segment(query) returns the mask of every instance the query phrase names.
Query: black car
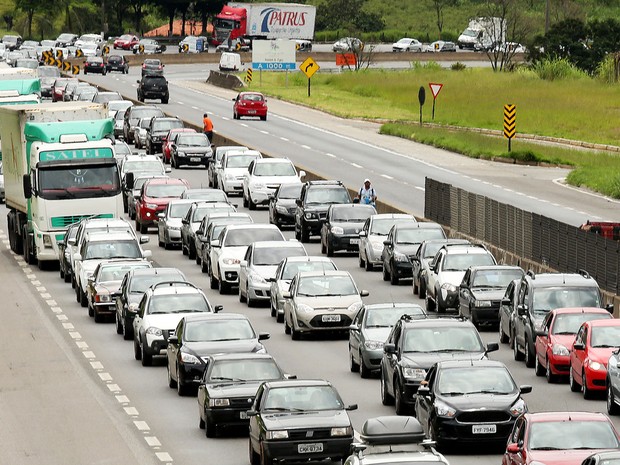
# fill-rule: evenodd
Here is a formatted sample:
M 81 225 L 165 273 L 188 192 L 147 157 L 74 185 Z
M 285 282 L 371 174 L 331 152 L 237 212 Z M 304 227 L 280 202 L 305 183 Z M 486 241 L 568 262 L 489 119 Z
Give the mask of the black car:
M 269 212 L 269 222 L 281 228 L 286 225 L 293 225 L 295 221 L 296 200 L 300 198 L 302 184 L 283 184 L 278 187 L 275 192 L 270 197 L 268 208 Z
M 158 152 L 162 152 L 162 148 L 163 140 L 171 129 L 182 128 L 184 127 L 183 121 L 175 117 L 155 117 L 151 119 L 150 126 L 147 132 L 146 143 L 146 152 L 149 154 L 154 154 Z
M 247 317 L 240 314 L 231 313 L 221 314 L 198 314 L 184 316 L 177 325 L 174 336 L 168 337 L 167 357 L 168 383 L 171 388 L 176 387 L 178 394 L 182 395 L 189 391 L 195 391 L 199 385 L 206 367 L 205 359 L 208 355 L 220 353 L 266 353 L 265 347 L 259 342 L 270 338 L 269 333 L 256 333 Z
M 485 347 L 477 330 L 471 322 L 460 318 L 416 319 L 404 314 L 393 328 L 384 345 L 380 369 L 381 379 L 381 398 L 384 405 L 396 404 L 396 413 L 402 415 L 412 411 L 415 404 L 415 395 L 421 382 L 426 378 L 427 372 L 436 362 L 443 360 L 475 360 L 484 358 L 487 352 L 496 351 L 500 346 L 496 343 L 489 344 Z
M 353 439 L 353 430 L 350 419 L 346 411 L 357 409 L 357 405 L 345 406 L 337 391 L 329 382 L 322 380 L 284 380 L 263 382 L 257 392 L 252 408 L 246 413 L 250 417 L 249 434 L 250 464 L 271 464 L 275 461 L 293 461 L 322 460 L 328 457 L 337 462 L 348 456 Z
M 504 364 L 498 361 L 484 360 L 450 361 L 440 361 L 430 368 L 425 378 L 426 384 L 419 387 L 416 398 L 415 409 L 417 419 L 425 430 L 428 437 L 433 438 L 439 446 L 449 443 L 463 443 L 478 444 L 484 441 L 505 444 L 518 417 L 527 411 L 527 405 L 520 395 L 531 392 L 532 387 L 528 385 L 519 387 Z
M 135 81 L 138 83 L 137 98 L 140 102 L 143 102 L 147 99 L 160 99 L 162 104 L 167 104 L 169 100 L 169 96 L 168 81 L 161 75 L 144 75 L 141 80 Z
M 179 133 L 176 137 L 174 142 L 171 147 L 171 165 L 177 169 L 182 165 L 204 165 L 206 170 L 213 157 L 213 150 L 212 145 L 207 136 L 202 133 Z
M 297 207 L 295 213 L 295 237 L 302 242 L 308 242 L 311 235 L 319 235 L 323 224 L 327 216 L 327 211 L 330 205 L 335 204 L 352 203 L 350 195 L 347 189 L 342 182 L 328 180 L 326 181 L 309 181 L 303 184 L 300 197 L 296 202 Z
M 426 283 L 425 276 L 428 272 L 429 266 L 436 254 L 443 245 L 454 243 L 465 244 L 469 243 L 469 241 L 465 239 L 435 239 L 425 241 L 419 246 L 417 252 L 411 257 L 413 281 L 413 295 L 418 294 L 421 299 L 424 299 L 426 294 Z
M 133 323 L 138 307 L 143 295 L 150 286 L 157 283 L 167 281 L 181 281 L 186 279 L 184 274 L 176 268 L 158 267 L 160 268 L 140 269 L 130 270 L 124 277 L 119 290 L 111 296 L 115 299 L 115 306 L 116 310 L 115 314 L 116 330 L 117 334 L 122 334 L 125 340 L 129 340 L 133 338 Z
M 154 75 L 163 76 L 163 70 L 164 66 L 160 59 L 145 59 L 142 65 L 141 74 L 143 77 L 149 75 Z
M 247 412 L 254 402 L 256 393 L 261 383 L 267 381 L 283 380 L 288 378 L 270 355 L 263 353 L 223 353 L 206 356 L 206 366 L 198 386 L 199 427 L 204 428 L 207 437 L 215 437 L 219 429 L 226 426 L 247 426 L 249 422 Z
M 68 227 L 62 240 L 58 242 L 59 263 L 60 277 L 67 283 L 71 282 L 72 272 L 69 254 L 69 248 L 71 244 L 75 244 L 75 240 L 77 232 L 80 223 L 73 223 Z
M 359 251 L 359 234 L 366 220 L 371 216 L 377 213 L 374 207 L 366 204 L 353 203 L 351 204 L 341 204 L 331 205 L 328 210 L 326 221 L 321 228 L 321 252 L 326 253 L 329 257 L 333 256 L 335 252 L 340 250 L 355 251 Z
M 106 68 L 107 72 L 116 71 L 120 72 L 124 74 L 128 74 L 129 68 L 129 63 L 123 55 L 110 55 L 107 59 Z
M 409 279 L 413 277 L 413 271 L 412 260 L 422 242 L 433 239 L 445 239 L 446 235 L 441 225 L 431 222 L 406 223 L 396 224 L 390 231 L 387 238 L 384 242 L 384 248 L 382 254 L 382 259 L 383 269 L 382 273 L 384 281 L 390 281 L 392 285 L 397 285 L 400 279 Z
M 501 301 L 510 282 L 515 279 L 520 279 L 525 274 L 519 266 L 497 265 L 489 266 L 472 266 L 467 270 L 459 287 L 459 314 L 470 319 L 477 326 L 485 323 L 495 325 L 499 323 L 499 312 Z
M 102 57 L 95 56 L 91 56 L 86 59 L 83 63 L 83 68 L 84 74 L 93 73 L 99 73 L 106 76 L 107 70 L 104 61 Z

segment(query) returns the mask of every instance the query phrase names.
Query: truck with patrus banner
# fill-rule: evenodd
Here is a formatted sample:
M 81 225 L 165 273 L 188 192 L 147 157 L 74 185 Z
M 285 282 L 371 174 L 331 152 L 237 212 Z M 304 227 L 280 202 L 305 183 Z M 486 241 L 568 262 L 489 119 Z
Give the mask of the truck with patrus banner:
M 120 178 L 113 150 L 113 122 L 103 105 L 89 102 L 57 102 L 32 105 L 18 105 L 0 106 L 0 134 L 3 150 L 3 162 L 10 248 L 16 253 L 22 254 L 29 264 L 37 263 L 41 269 L 58 260 L 58 241 L 62 240 L 67 226 L 88 217 L 119 218 L 123 212 Z

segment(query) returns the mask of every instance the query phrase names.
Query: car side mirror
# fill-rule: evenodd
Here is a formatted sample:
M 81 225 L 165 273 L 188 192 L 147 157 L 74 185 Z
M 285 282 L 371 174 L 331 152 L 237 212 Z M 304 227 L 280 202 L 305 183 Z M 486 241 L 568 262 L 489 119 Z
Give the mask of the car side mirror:
M 257 416 L 258 412 L 255 410 L 248 410 L 246 413 L 247 417 Z
M 260 334 L 259 332 L 258 339 L 259 341 L 264 340 L 270 339 L 270 333 L 265 332 L 261 332 Z
M 185 225 L 189 224 L 189 221 L 186 219 L 182 219 L 182 221 L 181 221 L 183 225 Z
M 385 240 L 384 242 L 383 240 L 383 244 L 386 246 L 390 246 L 391 244 L 392 243 L 388 240 Z
M 579 343 L 575 342 L 573 346 L 573 350 L 585 350 L 585 346 L 584 344 L 580 342 Z
M 236 101 L 236 98 L 232 98 L 232 101 Z
M 349 326 L 349 330 L 352 331 L 359 331 L 359 326 L 355 324 L 352 324 Z
M 152 257 L 152 251 L 150 250 L 144 250 L 142 253 L 142 258 L 148 258 Z
M 169 344 L 171 344 L 175 345 L 179 343 L 178 337 L 176 336 L 169 336 L 168 341 Z
M 392 343 L 387 343 L 385 344 L 384 345 L 384 352 L 387 354 L 394 354 L 396 353 L 396 349 L 394 344 Z
M 519 316 L 526 316 L 528 312 L 528 306 L 525 304 L 519 304 L 517 307 L 517 312 Z
M 352 404 L 345 407 L 345 410 L 350 411 L 359 409 L 357 404 Z
M 216 239 L 211 241 L 211 247 L 219 248 L 220 247 L 220 243 L 219 239 Z
M 140 236 L 139 242 L 141 243 L 139 244 L 145 244 L 149 242 L 150 241 L 150 237 L 146 236 Z
M 516 443 L 510 443 L 512 444 L 508 444 L 506 450 L 509 453 L 518 453 L 521 449 L 521 447 Z
M 282 293 L 282 297 L 286 299 L 290 299 L 291 298 L 291 294 L 290 291 L 283 291 Z
M 82 257 L 80 253 L 76 253 L 75 255 L 74 253 L 74 259 L 75 261 L 79 261 L 82 260 Z
M 615 313 L 614 312 L 614 305 L 612 304 L 607 304 L 605 307 L 606 310 L 611 314 Z
M 241 260 L 240 263 L 240 267 L 247 267 L 248 263 L 247 260 Z
M 508 298 L 502 298 L 501 302 L 501 306 L 502 305 L 508 306 L 511 305 L 511 300 Z
M 428 385 L 420 385 L 419 388 L 418 386 L 417 395 L 424 396 L 429 396 L 430 394 L 430 389 Z
M 361 298 L 362 297 L 366 297 L 369 296 L 369 291 L 365 290 L 362 290 L 360 293 Z
M 304 170 L 300 170 L 299 175 L 299 177 L 300 179 L 305 177 L 306 176 L 306 172 Z
M 520 393 L 523 394 L 531 393 L 532 391 L 532 386 L 530 385 L 522 385 L 524 386 L 520 386 Z
M 362 237 L 367 237 L 367 232 L 364 230 L 363 230 L 359 232 L 359 236 Z
M 223 311 L 223 305 L 218 305 L 214 306 L 213 311 L 214 309 L 214 313 L 219 313 Z
M 301 206 L 303 205 L 301 199 L 296 199 L 295 203 L 296 203 L 297 206 Z

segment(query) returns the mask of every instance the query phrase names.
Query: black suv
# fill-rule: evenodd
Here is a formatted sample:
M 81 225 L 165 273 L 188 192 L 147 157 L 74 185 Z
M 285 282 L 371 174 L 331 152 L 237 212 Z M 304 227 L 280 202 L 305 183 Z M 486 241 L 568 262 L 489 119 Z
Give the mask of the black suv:
M 178 118 L 174 117 L 152 117 L 149 128 L 147 132 L 146 143 L 146 152 L 151 155 L 157 153 L 162 152 L 162 145 L 165 138 L 171 129 L 183 128 L 184 126 L 183 122 Z
M 129 66 L 128 62 L 123 55 L 110 55 L 107 60 L 106 64 L 106 68 L 107 72 L 118 71 L 124 74 L 128 74 Z
M 333 204 L 341 204 L 352 203 L 350 195 L 347 189 L 341 181 L 309 181 L 304 184 L 299 198 L 296 202 L 297 206 L 295 214 L 295 237 L 302 242 L 308 242 L 311 235 L 319 235 L 323 224 L 326 220 L 329 206 Z
M 537 335 L 541 332 L 544 318 L 552 309 L 570 307 L 602 307 L 602 299 L 598 283 L 584 270 L 579 270 L 578 273 L 571 274 L 557 273 L 542 273 L 537 275 L 532 271 L 528 271 L 526 275 L 522 278 L 516 303 L 516 313 L 514 313 L 513 337 L 514 347 L 514 360 L 525 360 L 527 367 L 535 367 L 535 342 Z
M 499 350 L 499 345 L 493 342 L 485 347 L 476 327 L 468 320 L 461 318 L 418 319 L 404 314 L 395 324 L 386 341 L 380 367 L 381 379 L 381 398 L 384 405 L 396 404 L 396 414 L 411 414 L 415 403 L 415 395 L 421 383 L 425 378 L 430 367 L 442 360 L 481 360 L 489 352 Z
M 167 79 L 160 75 L 146 75 L 141 78 L 143 79 L 135 81 L 139 84 L 137 91 L 137 98 L 140 102 L 144 102 L 147 99 L 161 99 L 161 104 L 167 104 L 169 100 L 169 92 Z

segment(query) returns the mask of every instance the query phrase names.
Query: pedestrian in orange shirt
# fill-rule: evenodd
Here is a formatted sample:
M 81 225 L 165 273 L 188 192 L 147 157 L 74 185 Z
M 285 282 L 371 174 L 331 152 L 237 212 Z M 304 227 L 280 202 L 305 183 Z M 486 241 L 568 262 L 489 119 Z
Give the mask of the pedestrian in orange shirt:
M 212 142 L 213 136 L 213 123 L 210 117 L 209 117 L 207 113 L 204 113 L 203 120 L 203 130 L 204 134 L 208 137 L 209 141 Z

